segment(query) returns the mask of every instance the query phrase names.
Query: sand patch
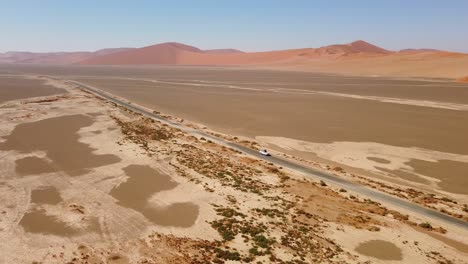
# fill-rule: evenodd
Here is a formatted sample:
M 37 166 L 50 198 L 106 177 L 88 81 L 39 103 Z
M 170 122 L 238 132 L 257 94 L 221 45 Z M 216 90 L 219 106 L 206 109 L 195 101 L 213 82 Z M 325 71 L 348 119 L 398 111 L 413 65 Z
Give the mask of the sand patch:
M 21 77 L 20 76 L 10 77 L 5 77 L 1 76 L 0 79 L 1 84 L 0 87 L 0 104 L 4 102 L 13 100 L 30 98 L 35 97 L 48 96 L 67 92 L 66 90 L 59 88 L 50 86 L 43 84 L 40 80 Z
M 155 224 L 164 226 L 189 227 L 194 224 L 198 216 L 199 210 L 198 206 L 190 202 L 174 203 L 167 206 L 154 206 L 148 203 L 151 196 L 158 192 L 174 189 L 179 184 L 172 180 L 170 176 L 159 172 L 146 165 L 130 165 L 124 168 L 125 173 L 129 178 L 118 186 L 112 189 L 110 193 L 113 197 L 117 199 L 119 205 L 138 211 Z
M 463 155 L 436 151 L 412 147 L 409 148 L 393 146 L 372 142 L 334 142 L 329 144 L 325 143 L 316 143 L 281 137 L 267 137 L 262 136 L 256 137 L 261 143 L 275 145 L 287 151 L 289 150 L 314 153 L 319 157 L 349 166 L 365 170 L 382 175 L 391 176 L 397 176 L 412 181 L 421 183 L 432 182 L 437 183 L 439 187 L 446 191 L 466 194 L 466 190 L 460 187 L 466 186 L 468 159 L 468 155 Z
M 250 87 L 227 84 L 215 84 L 204 82 L 173 82 L 158 80 L 151 80 L 128 78 L 130 80 L 141 81 L 145 81 L 164 84 L 175 85 L 191 86 L 203 88 L 210 87 L 214 87 L 222 89 L 228 89 L 243 90 L 261 92 L 267 92 L 283 94 L 319 95 L 342 97 L 361 100 L 369 100 L 386 103 L 402 104 L 406 105 L 454 110 L 463 111 L 468 111 L 468 104 L 464 104 L 444 102 L 425 100 L 418 100 L 388 97 L 364 95 L 360 95 L 345 93 L 314 91 L 303 89 L 296 89 L 277 87 L 272 88 L 260 87 Z
M 9 136 L 3 137 L 6 141 L 0 144 L 0 150 L 14 150 L 23 153 L 29 153 L 35 151 L 44 151 L 48 159 L 52 161 L 53 168 L 57 171 L 64 171 L 71 176 L 81 175 L 93 168 L 119 162 L 121 160 L 117 156 L 108 154 L 104 155 L 97 155 L 93 154 L 94 149 L 88 145 L 78 141 L 79 137 L 77 133 L 81 128 L 89 126 L 93 123 L 92 118 L 84 115 L 71 115 L 45 119 L 34 122 L 20 124 L 16 126 Z M 36 158 L 30 158 L 19 162 L 18 170 L 22 173 L 38 173 L 50 171 L 48 164 Z
M 430 184 L 430 181 L 426 180 L 426 179 L 414 174 L 414 173 L 409 172 L 402 170 L 390 170 L 382 167 L 376 166 L 375 168 L 390 175 L 394 175 L 406 180 L 418 183 L 425 184 Z
M 52 164 L 46 160 L 42 158 L 41 158 L 33 156 L 29 157 L 26 157 L 15 161 L 16 165 L 16 171 L 19 175 L 23 176 L 28 175 L 34 175 L 53 172 L 55 171 Z
M 320 92 L 305 92 L 305 91 L 301 94 L 318 94 L 323 95 L 343 97 L 355 99 L 365 100 L 369 100 L 386 103 L 390 103 L 407 105 L 423 107 L 427 107 L 444 109 L 462 111 L 468 111 L 468 105 L 466 104 L 451 103 L 423 100 L 416 100 L 396 98 L 384 97 L 374 96 L 370 96 L 354 95 L 342 93 Z
M 441 188 L 450 192 L 462 194 L 468 194 L 468 163 L 457 161 L 443 159 L 435 162 L 425 160 L 415 159 L 408 162 L 407 164 L 412 167 L 418 172 L 424 175 L 436 178 L 442 180 L 439 184 Z
M 60 194 L 55 187 L 49 186 L 43 188 L 32 190 L 31 195 L 31 201 L 32 203 L 41 204 L 48 204 L 55 205 L 63 201 L 60 195 Z
M 78 234 L 79 230 L 71 227 L 60 221 L 53 216 L 47 215 L 44 209 L 36 209 L 26 213 L 22 218 L 19 223 L 24 229 L 26 232 L 48 234 L 60 236 L 73 236 Z
M 400 249 L 394 244 L 390 242 L 382 240 L 372 240 L 365 242 L 358 245 L 355 250 L 359 253 L 368 256 L 376 258 L 382 260 L 402 260 L 402 253 Z
M 457 250 L 466 254 L 468 254 L 468 244 L 464 243 L 458 241 L 447 237 L 437 233 L 426 231 L 425 233 L 430 236 L 436 239 L 453 248 Z
M 385 164 L 389 164 L 392 162 L 390 161 L 382 158 L 374 157 L 367 157 L 367 159 L 378 163 Z
M 459 82 L 464 83 L 468 83 L 468 76 L 463 77 L 456 80 Z
M 468 154 L 467 147 L 459 143 L 465 139 L 462 131 L 467 131 L 468 117 L 464 111 L 456 111 L 433 107 L 420 107 L 406 104 L 384 103 L 378 100 L 364 100 L 342 96 L 341 94 L 364 97 L 393 98 L 426 102 L 443 102 L 449 104 L 468 104 L 468 90 L 458 84 L 446 82 L 436 82 L 374 78 L 354 78 L 338 76 L 330 77 L 312 74 L 260 72 L 254 71 L 242 74 L 225 71 L 188 71 L 180 72 L 167 70 L 164 74 L 163 79 L 191 79 L 184 81 L 152 83 L 144 80 L 150 78 L 132 79 L 110 79 L 106 77 L 91 79 L 76 77 L 79 81 L 148 108 L 204 125 L 212 129 L 226 134 L 253 137 L 258 135 L 279 136 L 313 142 L 328 143 L 340 141 L 355 142 L 377 142 L 389 145 L 404 147 L 417 147 L 451 153 Z M 198 85 L 193 79 L 222 82 L 228 86 L 240 86 L 247 89 L 228 88 Z M 318 92 L 339 94 L 339 96 L 332 96 Z M 312 93 L 308 95 L 301 94 L 302 90 Z M 229 125 L 225 122 L 229 116 Z M 186 85 L 194 82 L 197 85 Z

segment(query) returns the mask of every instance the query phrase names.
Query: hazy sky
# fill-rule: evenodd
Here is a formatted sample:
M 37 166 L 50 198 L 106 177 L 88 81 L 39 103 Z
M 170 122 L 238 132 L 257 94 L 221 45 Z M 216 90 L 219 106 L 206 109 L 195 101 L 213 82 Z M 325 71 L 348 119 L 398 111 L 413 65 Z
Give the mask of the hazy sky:
M 247 51 L 259 51 L 292 48 L 315 47 L 331 44 L 347 43 L 360 38 L 388 49 L 419 48 L 432 48 L 468 52 L 468 1 L 395 0 L 353 1 L 349 0 L 335 1 L 254 0 L 246 1 L 203 0 L 183 1 L 110 1 L 100 0 L 58 1 L 38 0 L 24 1 L 18 0 L 6 1 L 0 0 L 0 52 L 11 51 L 63 51 L 94 50 L 110 47 L 139 47 L 163 42 L 176 41 L 196 46 L 204 49 L 215 48 L 236 48 Z

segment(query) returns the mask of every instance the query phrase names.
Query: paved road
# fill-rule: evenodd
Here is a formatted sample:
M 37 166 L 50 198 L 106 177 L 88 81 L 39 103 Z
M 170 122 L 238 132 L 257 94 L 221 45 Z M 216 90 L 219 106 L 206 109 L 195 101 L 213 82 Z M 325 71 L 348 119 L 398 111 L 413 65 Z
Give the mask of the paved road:
M 194 135 L 201 136 L 220 144 L 227 146 L 259 159 L 265 160 L 279 166 L 300 172 L 314 179 L 324 181 L 341 187 L 345 189 L 353 191 L 380 203 L 387 204 L 403 209 L 411 211 L 423 217 L 440 221 L 446 224 L 456 226 L 468 231 L 468 222 L 455 218 L 432 209 L 427 208 L 403 199 L 383 193 L 379 191 L 372 189 L 367 186 L 355 183 L 339 177 L 287 160 L 274 156 L 267 157 L 260 154 L 255 150 L 246 147 L 206 133 L 185 126 L 171 121 L 159 115 L 145 109 L 123 101 L 85 84 L 74 81 L 68 81 L 68 83 L 73 84 L 82 89 L 93 93 L 128 109 L 172 126 Z

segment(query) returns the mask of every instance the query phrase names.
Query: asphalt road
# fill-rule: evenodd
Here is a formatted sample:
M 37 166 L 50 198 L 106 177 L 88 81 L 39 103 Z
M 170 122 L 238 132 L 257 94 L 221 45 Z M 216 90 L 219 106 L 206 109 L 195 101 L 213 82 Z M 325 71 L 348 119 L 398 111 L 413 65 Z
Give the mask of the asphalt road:
M 182 130 L 196 136 L 204 137 L 212 141 L 232 148 L 259 159 L 267 161 L 279 166 L 300 172 L 316 180 L 322 180 L 326 182 L 354 192 L 380 203 L 391 205 L 395 207 L 407 210 L 417 214 L 424 218 L 436 220 L 448 225 L 452 225 L 463 229 L 468 230 L 468 222 L 455 218 L 432 209 L 427 208 L 411 202 L 373 189 L 367 186 L 355 183 L 331 174 L 326 173 L 294 162 L 277 157 L 271 156 L 263 156 L 257 151 L 212 135 L 204 132 L 187 127 L 178 123 L 173 122 L 159 115 L 145 109 L 126 102 L 116 98 L 109 94 L 96 89 L 85 84 L 74 81 L 68 81 L 69 84 L 73 84 L 84 90 L 91 92 L 109 101 L 150 118 L 157 120 Z

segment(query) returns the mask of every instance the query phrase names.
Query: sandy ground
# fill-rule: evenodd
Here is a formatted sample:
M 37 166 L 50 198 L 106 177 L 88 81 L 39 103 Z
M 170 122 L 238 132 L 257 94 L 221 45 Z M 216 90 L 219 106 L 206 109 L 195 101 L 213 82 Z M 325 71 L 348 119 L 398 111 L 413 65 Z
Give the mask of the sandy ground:
M 384 174 L 389 171 L 388 176 L 393 177 L 391 172 L 400 171 L 405 172 L 421 179 L 410 178 L 406 180 L 424 183 L 434 188 L 444 189 L 449 192 L 463 194 L 468 194 L 466 187 L 468 183 L 465 173 L 468 165 L 468 155 L 463 155 L 433 151 L 425 149 L 396 147 L 372 142 L 334 142 L 329 144 L 323 143 L 314 143 L 286 138 L 276 137 L 257 137 L 258 141 L 264 144 L 277 146 L 284 150 L 288 150 L 313 153 L 317 155 L 321 158 L 352 167 L 361 169 L 379 174 Z M 443 170 L 430 175 L 433 177 L 425 176 L 428 172 L 423 173 L 418 173 L 417 167 L 410 162 L 414 160 L 424 161 L 437 164 L 442 161 L 450 161 L 454 162 L 453 167 L 460 167 L 459 173 L 454 171 L 452 177 L 445 177 L 441 178 L 441 176 L 451 172 L 448 170 Z
M 200 76 L 203 80 L 186 79 L 168 80 L 146 78 L 74 77 L 81 81 L 154 109 L 200 123 L 227 134 L 240 135 L 259 140 L 265 144 L 275 142 L 271 146 L 283 148 L 278 150 L 304 158 L 319 161 L 313 156 L 366 172 L 371 178 L 375 174 L 396 179 L 402 179 L 415 184 L 426 184 L 428 188 L 459 195 L 466 195 L 465 181 L 468 149 L 462 144 L 467 122 L 459 121 L 467 118 L 466 86 L 445 82 L 380 79 L 365 79 L 347 77 L 299 76 L 283 74 L 281 81 L 274 79 L 269 82 L 257 76 L 239 75 L 239 82 L 231 81 L 228 73 L 225 81 L 218 80 L 223 73 L 206 71 L 204 75 L 217 73 L 215 77 Z M 465 197 L 460 201 L 467 202 Z M 304 78 L 299 80 L 292 77 Z
M 403 53 L 376 55 L 368 54 L 353 54 L 336 59 L 324 58 L 313 58 L 308 60 L 298 59 L 294 59 L 278 63 L 268 67 L 275 68 L 282 68 L 314 72 L 337 73 L 355 75 L 392 76 L 409 77 L 449 78 L 453 80 L 466 76 L 468 65 L 468 55 L 460 53 L 440 52 L 419 52 L 417 53 Z
M 31 72 L 43 75 L 53 74 L 65 78 L 79 80 L 155 110 L 197 123 L 199 128 L 208 127 L 216 131 L 250 140 L 261 139 L 259 143 L 287 154 L 296 159 L 302 159 L 307 163 L 320 163 L 325 169 L 328 165 L 342 168 L 374 186 L 385 187 L 385 191 L 404 197 L 462 218 L 468 218 L 464 205 L 467 201 L 466 194 L 467 149 L 464 143 L 468 121 L 466 113 L 468 102 L 468 90 L 466 85 L 438 79 L 416 79 L 344 76 L 290 72 L 267 71 L 237 68 L 167 67 L 49 66 L 11 65 L 7 68 L 0 66 L 0 72 L 6 74 Z M 34 162 L 38 160 L 24 159 L 19 163 Z M 441 200 L 454 199 L 457 204 Z M 441 199 L 434 199 L 433 194 Z
M 306 180 L 300 175 L 241 155 L 231 150 L 125 111 L 57 81 L 47 80 L 46 84 L 68 90 L 67 94 L 5 102 L 0 108 L 0 128 L 0 209 L 1 263 L 224 263 L 250 262 L 303 263 L 360 263 L 367 261 L 378 263 L 388 261 L 411 263 L 466 263 L 468 251 L 465 243 L 466 231 L 432 224 L 416 226 L 425 221 L 404 211 L 407 216 L 343 190 Z M 393 248 L 386 254 L 380 254 L 382 245 Z
M 6 75 L 0 75 L 1 86 L 0 93 L 0 103 L 3 103 L 12 100 L 22 99 L 31 97 L 35 97 L 51 95 L 55 94 L 64 93 L 65 90 L 51 86 L 45 85 L 36 78 L 18 78 L 14 76 Z

